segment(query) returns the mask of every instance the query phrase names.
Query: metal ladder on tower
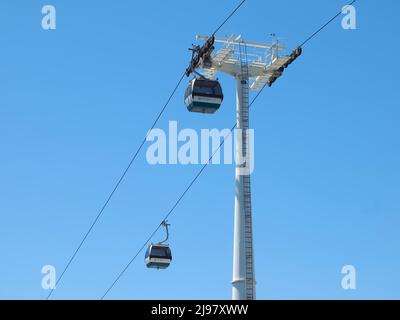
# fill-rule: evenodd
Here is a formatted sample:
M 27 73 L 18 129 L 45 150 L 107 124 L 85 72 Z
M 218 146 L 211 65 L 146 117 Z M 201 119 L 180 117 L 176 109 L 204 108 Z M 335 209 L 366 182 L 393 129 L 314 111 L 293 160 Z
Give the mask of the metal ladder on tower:
M 243 198 L 245 217 L 245 236 L 246 274 L 246 279 L 245 283 L 246 289 L 246 296 L 247 300 L 255 300 L 255 283 L 254 260 L 253 243 L 252 220 L 251 193 L 250 173 L 243 175 Z M 242 124 L 242 149 L 243 159 L 248 160 L 249 154 L 248 138 L 249 120 L 249 75 L 247 53 L 247 49 L 245 44 L 240 44 L 239 47 L 241 70 L 241 87 L 242 108 L 241 112 Z M 250 162 L 245 164 L 249 166 Z

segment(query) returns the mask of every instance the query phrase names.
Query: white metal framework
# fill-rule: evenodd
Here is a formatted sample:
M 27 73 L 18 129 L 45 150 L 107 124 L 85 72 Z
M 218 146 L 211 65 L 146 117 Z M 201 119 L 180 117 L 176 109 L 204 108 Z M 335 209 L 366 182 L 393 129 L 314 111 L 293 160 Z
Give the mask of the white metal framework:
M 240 36 L 236 37 L 220 38 L 197 35 L 196 40 L 206 40 L 205 45 L 195 47 L 196 54 L 187 70 L 187 76 L 196 69 L 206 78 L 215 79 L 217 72 L 223 72 L 236 78 L 237 92 L 236 117 L 237 121 L 236 126 L 240 133 L 236 135 L 236 159 L 245 159 L 244 167 L 249 164 L 249 139 L 248 135 L 249 123 L 249 89 L 256 91 L 260 90 L 266 86 L 271 86 L 282 74 L 285 68 L 295 60 L 301 53 L 301 48 L 296 49 L 290 56 L 280 56 L 279 52 L 287 49 L 276 42 L 272 44 L 264 44 L 243 41 Z M 232 300 L 251 300 L 256 299 L 253 240 L 250 171 L 243 170 L 243 166 L 236 160 L 235 179 L 236 186 L 235 193 L 234 226 L 234 248 L 233 261 Z M 219 43 L 223 46 L 214 54 L 214 43 Z
M 222 48 L 212 56 L 211 65 L 202 64 L 199 67 L 203 68 L 202 74 L 208 78 L 213 79 L 218 71 L 226 73 L 237 78 L 241 73 L 241 67 L 240 46 L 252 50 L 246 54 L 246 59 L 248 66 L 248 76 L 251 81 L 249 88 L 254 91 L 257 91 L 264 87 L 265 84 L 272 84 L 278 77 L 282 75 L 283 69 L 294 60 L 292 55 L 286 56 L 279 56 L 280 52 L 287 48 L 277 43 L 271 44 L 261 44 L 253 42 L 246 42 L 241 40 L 241 36 L 228 38 L 215 38 L 215 42 L 223 44 Z M 195 39 L 199 40 L 205 40 L 210 37 L 198 35 Z

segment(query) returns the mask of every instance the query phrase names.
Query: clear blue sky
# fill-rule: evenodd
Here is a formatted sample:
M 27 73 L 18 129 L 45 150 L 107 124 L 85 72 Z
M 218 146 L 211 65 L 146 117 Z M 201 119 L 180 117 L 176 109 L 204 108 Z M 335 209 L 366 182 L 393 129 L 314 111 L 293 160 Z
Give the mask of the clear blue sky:
M 41 288 L 41 266 L 52 263 L 60 272 L 92 221 L 188 62 L 188 49 L 197 34 L 210 34 L 239 1 L 70 1 L 4 0 L 0 2 L 0 148 L 0 298 L 45 298 L 48 293 Z M 400 147 L 398 61 L 399 1 L 358 1 L 357 31 L 342 30 L 339 19 L 305 47 L 303 55 L 271 89 L 265 90 L 251 111 L 251 125 L 255 130 L 255 170 L 252 178 L 257 294 L 259 299 L 316 298 L 400 298 L 399 219 L 400 205 Z M 234 169 L 232 165 L 209 166 L 171 218 L 171 243 L 174 259 L 170 269 L 161 272 L 146 269 L 141 255 L 107 297 L 113 299 L 229 299 L 231 294 L 233 221 Z M 149 166 L 142 153 L 55 292 L 52 298 L 99 298 L 171 206 L 200 166 Z M 273 31 L 292 49 L 334 14 L 346 1 L 249 1 L 220 31 L 220 36 L 236 33 L 251 41 L 268 42 Z M 157 127 L 166 128 L 169 120 L 177 120 L 180 128 L 229 128 L 234 122 L 234 80 L 221 76 L 226 98 L 219 112 L 212 116 L 189 114 L 183 104 L 184 84 L 180 88 Z M 52 3 L 57 8 L 57 31 L 43 31 L 41 27 L 41 6 Z M 341 267 L 352 263 L 357 269 L 357 291 L 346 291 L 341 288 Z

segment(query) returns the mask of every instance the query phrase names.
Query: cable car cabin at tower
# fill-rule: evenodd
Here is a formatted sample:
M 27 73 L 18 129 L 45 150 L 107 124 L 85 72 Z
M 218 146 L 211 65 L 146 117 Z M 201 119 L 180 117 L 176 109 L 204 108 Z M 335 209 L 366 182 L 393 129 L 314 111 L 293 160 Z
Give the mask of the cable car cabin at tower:
M 149 245 L 145 255 L 145 263 L 148 268 L 165 269 L 170 265 L 172 258 L 171 249 L 170 251 L 169 245 L 165 244 L 159 244 L 153 244 Z
M 205 79 L 199 79 L 195 78 L 190 81 L 185 93 L 185 102 L 187 109 L 191 112 L 206 113 L 215 113 L 219 108 L 223 100 L 223 96 L 222 89 L 219 82 L 215 80 Z

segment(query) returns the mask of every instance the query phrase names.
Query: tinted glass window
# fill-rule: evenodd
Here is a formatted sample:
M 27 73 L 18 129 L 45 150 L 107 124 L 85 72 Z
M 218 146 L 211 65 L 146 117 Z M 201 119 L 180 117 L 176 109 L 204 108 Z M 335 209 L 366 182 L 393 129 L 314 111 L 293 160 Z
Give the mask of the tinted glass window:
M 190 83 L 185 92 L 185 98 L 186 98 L 191 95 L 191 83 Z
M 195 86 L 194 91 L 195 94 L 202 94 L 213 95 L 213 92 L 212 87 L 207 86 L 203 86 L 204 85 L 200 86 Z
M 162 258 L 169 258 L 169 252 L 168 248 L 164 247 L 153 247 L 151 251 L 151 257 Z
M 222 96 L 222 91 L 220 86 L 218 85 L 214 87 L 214 93 L 215 95 Z

